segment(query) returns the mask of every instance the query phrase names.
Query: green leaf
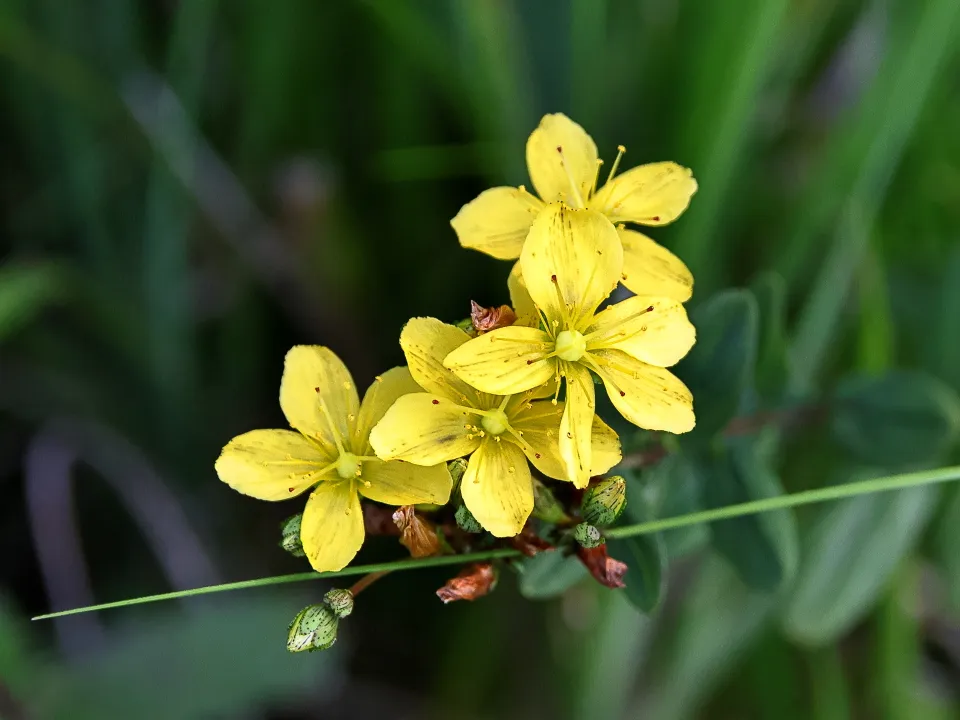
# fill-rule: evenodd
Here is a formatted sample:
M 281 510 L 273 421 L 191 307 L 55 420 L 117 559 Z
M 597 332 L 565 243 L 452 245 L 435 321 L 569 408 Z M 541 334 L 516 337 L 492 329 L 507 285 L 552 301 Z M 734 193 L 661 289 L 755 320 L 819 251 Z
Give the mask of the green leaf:
M 628 514 L 633 498 L 640 496 L 644 498 L 652 518 L 679 517 L 704 510 L 702 485 L 704 481 L 695 463 L 684 455 L 671 454 L 652 467 L 644 470 L 637 479 L 636 473 L 628 476 Z M 708 543 L 710 535 L 707 525 L 693 525 L 662 533 L 668 558 L 679 558 L 696 552 Z M 637 518 L 634 522 L 643 522 Z
M 557 550 L 550 552 L 542 552 L 531 558 L 526 558 L 520 563 L 521 573 L 519 581 L 520 594 L 529 599 L 542 600 L 549 599 L 560 595 L 586 577 L 588 571 L 575 556 L 566 556 Z
M 200 612 L 183 615 L 175 611 L 152 615 L 146 623 L 141 612 L 139 622 L 116 633 L 116 641 L 87 662 L 66 669 L 43 688 L 37 700 L 44 712 L 38 716 L 77 720 L 130 717 L 146 720 L 173 718 L 184 720 L 218 717 L 235 717 L 270 698 L 289 700 L 329 679 L 335 665 L 337 651 L 292 655 L 285 650 L 286 625 L 307 600 L 286 594 L 215 602 Z M 349 624 L 344 624 L 340 635 L 348 634 Z
M 941 577 L 944 583 L 948 601 L 954 612 L 960 612 L 960 554 L 958 550 L 960 546 L 960 487 L 951 487 L 949 491 L 948 499 L 944 502 L 941 514 L 937 520 L 932 535 L 932 550 L 941 570 Z
M 644 613 L 650 613 L 658 606 L 664 595 L 664 577 L 667 566 L 667 555 L 666 546 L 660 534 L 655 533 L 646 535 L 608 541 L 608 553 L 613 557 L 626 563 L 629 568 L 623 579 L 625 585 L 624 594 L 633 605 Z
M 676 368 L 677 375 L 685 382 L 693 394 L 697 420 L 696 429 L 680 438 L 682 442 L 704 444 L 718 434 L 737 413 L 746 390 L 752 386 L 757 352 L 758 324 L 758 312 L 756 300 L 747 290 L 727 290 L 716 295 L 694 311 L 691 319 L 697 330 L 697 342 L 691 352 Z
M 917 488 L 862 496 L 825 505 L 817 509 L 810 522 L 801 532 L 801 560 L 796 580 L 784 617 L 785 629 L 796 639 L 814 646 L 829 643 L 847 631 L 867 613 L 875 603 L 903 558 L 917 541 L 938 497 L 937 488 Z
M 838 388 L 832 422 L 832 430 L 834 438 L 857 458 L 874 466 L 899 467 L 930 463 L 940 458 L 955 445 L 960 429 L 960 401 L 955 392 L 945 384 L 928 375 L 913 371 L 896 371 L 879 377 L 858 377 L 845 380 Z
M 756 390 L 767 400 L 778 400 L 784 393 L 786 387 L 788 374 L 786 320 L 786 303 L 787 291 L 786 284 L 782 277 L 772 272 L 764 272 L 755 279 L 750 288 L 756 299 L 759 312 L 759 327 L 756 369 Z
M 7 265 L 0 268 L 0 341 L 4 340 L 29 323 L 47 306 L 63 296 L 63 279 L 61 268 L 51 263 L 34 265 Z
M 714 546 L 733 566 L 744 583 L 750 588 L 764 592 L 773 592 L 793 576 L 797 562 L 797 532 L 794 516 L 790 510 L 780 510 L 713 523 L 711 527 Z M 739 438 L 728 441 L 725 451 L 719 454 L 711 468 L 709 481 L 704 483 L 704 495 L 709 507 L 723 507 L 784 494 L 780 481 L 760 452 L 758 440 L 750 438 Z

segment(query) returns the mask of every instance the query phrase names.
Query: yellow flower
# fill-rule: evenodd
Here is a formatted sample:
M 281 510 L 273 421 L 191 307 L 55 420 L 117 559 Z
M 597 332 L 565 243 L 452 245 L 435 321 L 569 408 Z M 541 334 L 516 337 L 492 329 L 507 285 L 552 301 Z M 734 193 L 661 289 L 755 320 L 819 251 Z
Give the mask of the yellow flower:
M 532 223 L 547 203 L 562 201 L 572 208 L 590 208 L 601 213 L 613 223 L 630 222 L 648 226 L 660 226 L 673 222 L 686 208 L 698 186 L 690 170 L 672 162 L 661 162 L 637 166 L 615 177 L 616 171 L 625 148 L 621 145 L 605 184 L 597 189 L 601 164 L 595 143 L 582 127 L 562 114 L 551 114 L 544 117 L 528 139 L 526 153 L 528 169 L 533 185 L 541 199 L 521 188 L 497 187 L 485 191 L 461 209 L 451 223 L 462 245 L 502 259 L 518 258 Z M 620 279 L 627 288 L 638 294 L 669 297 L 684 302 L 692 296 L 693 276 L 680 259 L 642 233 L 621 226 L 616 227 L 623 250 L 623 267 Z
M 230 440 L 215 464 L 220 479 L 241 493 L 269 501 L 286 500 L 314 487 L 302 516 L 301 532 L 302 548 L 316 571 L 340 570 L 357 554 L 365 535 L 359 496 L 392 505 L 448 502 L 452 481 L 445 466 L 417 467 L 408 464 L 383 461 L 373 455 L 369 442 L 370 430 L 399 396 L 420 390 L 405 367 L 394 368 L 375 380 L 360 403 L 353 380 L 341 360 L 328 348 L 317 346 L 296 346 L 287 353 L 280 391 L 280 405 L 289 423 L 297 432 L 286 430 L 254 430 Z
M 557 203 L 547 207 L 533 223 L 519 261 L 523 279 L 545 328 L 510 326 L 479 336 L 450 353 L 443 364 L 472 386 L 485 393 L 519 393 L 563 377 L 566 385 L 566 406 L 562 416 L 559 449 L 569 478 L 579 487 L 585 487 L 591 474 L 591 431 L 596 407 L 592 370 L 600 377 L 614 405 L 627 420 L 641 427 L 678 433 L 690 431 L 695 424 L 690 391 L 665 368 L 677 363 L 693 346 L 696 334 L 680 301 L 665 297 L 635 296 L 597 312 L 600 305 L 617 285 L 623 263 L 621 246 L 614 227 L 598 212 Z
M 459 486 L 463 502 L 483 527 L 500 538 L 519 534 L 533 509 L 534 495 L 528 460 L 544 475 L 562 480 L 566 475 L 559 453 L 558 440 L 563 405 L 535 399 L 543 394 L 543 388 L 529 386 L 524 394 L 498 396 L 478 392 L 443 366 L 444 357 L 471 339 L 464 331 L 431 318 L 414 318 L 404 327 L 400 339 L 412 376 L 425 392 L 401 396 L 371 432 L 370 441 L 377 455 L 385 459 L 399 459 L 425 466 L 469 455 L 468 467 Z M 592 424 L 593 440 L 591 474 L 601 474 L 617 464 L 621 457 L 617 434 L 597 417 Z

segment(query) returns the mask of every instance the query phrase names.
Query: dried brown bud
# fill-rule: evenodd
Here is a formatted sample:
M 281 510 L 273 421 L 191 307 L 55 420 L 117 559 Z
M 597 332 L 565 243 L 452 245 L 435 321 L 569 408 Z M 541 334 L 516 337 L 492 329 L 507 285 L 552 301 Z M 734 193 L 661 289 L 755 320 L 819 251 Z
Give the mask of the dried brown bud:
M 412 505 L 406 505 L 398 508 L 393 514 L 393 521 L 401 533 L 400 541 L 409 551 L 412 557 L 417 558 L 439 555 L 441 551 L 441 545 L 434 525 L 417 515 Z
M 578 547 L 577 556 L 595 579 L 603 585 L 610 588 L 623 588 L 625 584 L 622 579 L 628 568 L 626 564 L 608 556 L 606 543 L 593 548 Z
M 512 546 L 528 557 L 532 557 L 536 555 L 541 551 L 552 550 L 553 546 L 534 532 L 529 525 L 525 525 L 521 532 L 516 536 L 512 537 L 509 541 Z
M 506 327 L 515 324 L 517 317 L 511 306 L 505 305 L 497 307 L 485 308 L 471 300 L 471 320 L 473 327 L 478 335 L 500 328 Z
M 400 532 L 393 519 L 393 511 L 388 507 L 374 503 L 364 503 L 362 507 L 365 533 L 370 536 L 399 536 Z
M 497 573 L 492 563 L 475 563 L 468 566 L 455 577 L 448 580 L 446 584 L 435 593 L 444 604 L 460 600 L 471 601 L 488 594 L 495 588 L 497 581 Z

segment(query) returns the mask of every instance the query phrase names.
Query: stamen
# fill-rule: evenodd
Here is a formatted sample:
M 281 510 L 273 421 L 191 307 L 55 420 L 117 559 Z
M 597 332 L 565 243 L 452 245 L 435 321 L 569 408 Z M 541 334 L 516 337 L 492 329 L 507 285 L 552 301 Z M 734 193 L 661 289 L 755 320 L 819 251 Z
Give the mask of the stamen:
M 505 395 L 498 409 L 499 412 L 504 412 L 506 406 L 512 398 L 512 395 Z
M 576 201 L 575 207 L 580 208 L 586 207 L 585 205 L 578 186 L 574 179 L 571 171 L 567 163 L 561 146 L 557 146 L 557 150 L 560 156 L 561 164 L 565 171 L 571 187 L 572 196 Z
M 344 452 L 344 447 L 338 430 L 325 403 L 318 387 L 315 389 L 317 396 L 317 400 L 319 407 L 331 430 L 337 450 L 341 456 Z
M 614 162 L 612 166 L 609 174 L 605 184 L 610 182 L 613 178 L 617 170 L 622 157 L 625 154 L 626 150 L 625 146 L 619 144 L 618 149 L 618 153 Z
M 589 196 L 593 196 L 596 193 L 599 176 L 600 169 L 603 163 L 603 160 L 598 158 L 596 162 L 596 168 L 594 177 L 589 194 Z

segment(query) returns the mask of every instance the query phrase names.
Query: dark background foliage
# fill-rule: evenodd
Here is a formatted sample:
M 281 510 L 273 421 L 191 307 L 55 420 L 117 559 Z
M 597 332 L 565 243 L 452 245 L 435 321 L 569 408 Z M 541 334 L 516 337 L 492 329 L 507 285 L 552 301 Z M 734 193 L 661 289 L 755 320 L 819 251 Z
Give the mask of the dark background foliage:
M 284 352 L 295 343 L 324 343 L 345 359 L 360 386 L 402 359 L 396 339 L 411 316 L 465 317 L 470 299 L 489 305 L 505 302 L 508 265 L 459 247 L 448 220 L 485 186 L 527 183 L 523 147 L 542 114 L 562 110 L 585 126 L 608 160 L 625 143 L 625 166 L 669 158 L 693 168 L 701 188 L 681 220 L 652 234 L 686 260 L 698 279 L 691 307 L 705 349 L 685 365 L 702 419 L 793 408 L 828 405 L 799 431 L 714 444 L 687 439 L 682 452 L 631 478 L 634 513 L 669 514 L 948 461 L 956 433 L 955 390 L 960 387 L 960 252 L 956 243 L 960 206 L 960 9 L 955 0 L 432 0 L 428 1 L 4 0 L 0 2 L 0 218 L 4 256 L 0 281 L 0 717 L 625 717 L 951 717 L 957 712 L 960 502 L 954 488 L 862 498 L 823 508 L 668 534 L 640 552 L 672 562 L 643 616 L 616 594 L 583 582 L 552 601 L 526 601 L 509 573 L 491 598 L 442 608 L 432 593 L 450 573 L 438 570 L 390 576 L 365 594 L 331 653 L 287 657 L 284 625 L 299 607 L 322 596 L 322 583 L 230 594 L 35 624 L 25 618 L 55 608 L 304 569 L 276 546 L 279 520 L 299 509 L 242 498 L 217 481 L 212 462 L 229 437 L 251 428 L 284 426 L 276 398 Z M 392 540 L 363 549 L 364 560 L 400 556 Z M 731 362 L 737 394 L 721 397 Z

